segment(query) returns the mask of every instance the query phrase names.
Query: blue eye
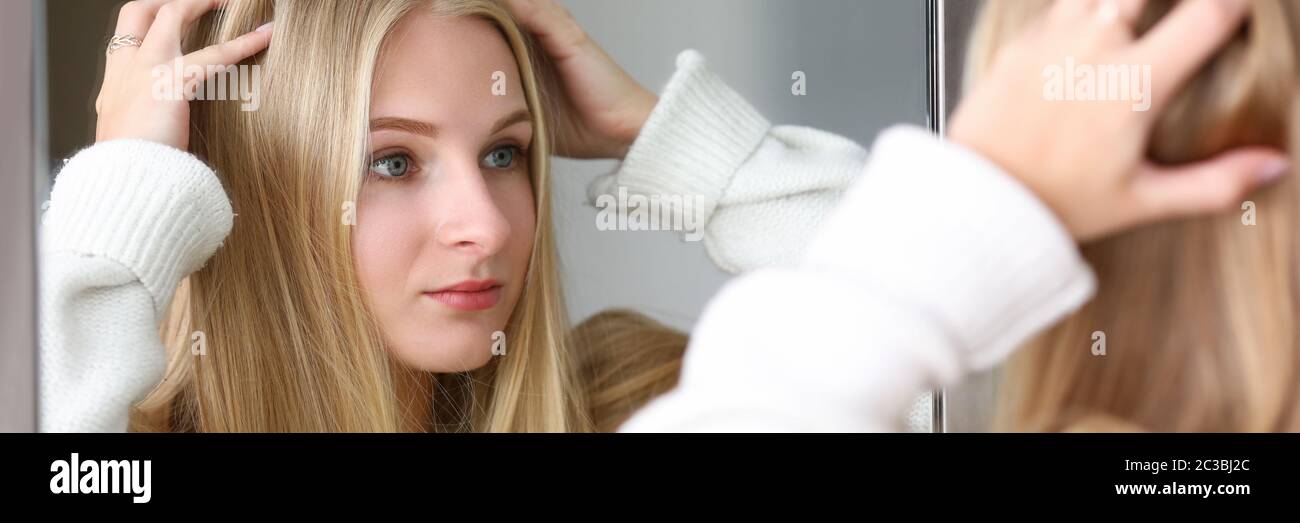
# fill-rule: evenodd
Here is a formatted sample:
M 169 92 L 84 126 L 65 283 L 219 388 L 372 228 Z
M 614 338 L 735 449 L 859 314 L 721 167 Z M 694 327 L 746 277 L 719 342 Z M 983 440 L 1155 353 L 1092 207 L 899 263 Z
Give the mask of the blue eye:
M 398 153 L 383 157 L 373 161 L 370 166 L 370 171 L 381 178 L 401 178 L 406 176 L 411 166 L 411 159 L 409 155 L 402 153 Z
M 517 146 L 502 146 L 489 151 L 487 155 L 483 158 L 483 162 L 486 167 L 498 169 L 507 169 L 513 166 L 515 162 L 515 156 L 521 152 Z

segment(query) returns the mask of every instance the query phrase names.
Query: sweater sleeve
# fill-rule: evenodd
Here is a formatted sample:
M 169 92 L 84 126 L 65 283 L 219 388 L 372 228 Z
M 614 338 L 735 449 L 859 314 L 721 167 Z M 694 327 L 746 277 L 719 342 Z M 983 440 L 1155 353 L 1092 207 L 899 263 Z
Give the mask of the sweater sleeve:
M 164 145 L 138 140 L 101 142 L 80 152 L 63 167 L 53 188 L 49 206 L 42 219 L 40 293 L 40 331 L 39 426 L 43 432 L 126 432 L 130 407 L 158 384 L 165 369 L 165 353 L 158 334 L 162 317 L 180 280 L 200 268 L 228 236 L 233 220 L 231 206 L 215 173 L 193 155 Z
M 977 155 L 916 128 L 887 130 L 877 141 L 869 167 L 813 239 L 797 267 L 760 270 L 734 280 L 707 306 L 687 350 L 678 387 L 647 405 L 619 429 L 623 431 L 896 431 L 909 402 L 926 387 L 953 385 L 968 373 L 995 367 L 1018 345 L 1081 305 L 1095 290 L 1095 279 L 1072 239 L 1052 213 L 1022 185 Z
M 804 250 L 808 236 L 841 198 L 845 189 L 862 170 L 867 154 L 861 146 L 843 137 L 810 128 L 790 126 L 773 126 L 707 67 L 704 59 L 697 51 L 686 50 L 677 57 L 677 70 L 616 173 L 599 178 L 588 189 L 593 204 L 600 195 L 614 196 L 621 189 L 632 195 L 693 198 L 703 229 L 702 238 L 710 258 L 724 271 L 738 273 L 762 267 L 793 265 Z

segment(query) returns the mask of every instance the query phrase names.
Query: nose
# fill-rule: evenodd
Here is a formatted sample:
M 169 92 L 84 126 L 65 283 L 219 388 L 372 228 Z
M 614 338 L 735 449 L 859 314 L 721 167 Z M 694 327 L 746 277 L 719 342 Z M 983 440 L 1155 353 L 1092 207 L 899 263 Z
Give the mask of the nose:
M 434 206 L 437 217 L 436 241 L 449 248 L 470 255 L 481 257 L 493 255 L 505 247 L 511 232 L 511 226 L 492 193 L 491 188 L 485 180 L 476 160 L 465 160 L 448 167 L 436 188 L 438 205 Z

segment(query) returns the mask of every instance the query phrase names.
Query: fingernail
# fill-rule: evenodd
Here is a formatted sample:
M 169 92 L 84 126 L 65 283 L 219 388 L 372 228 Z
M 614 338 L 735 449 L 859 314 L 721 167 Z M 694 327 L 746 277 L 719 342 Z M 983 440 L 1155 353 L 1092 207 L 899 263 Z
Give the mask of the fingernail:
M 1276 159 L 1268 162 L 1261 166 L 1256 174 L 1257 178 L 1260 182 L 1271 182 L 1280 178 L 1291 171 L 1291 162 L 1287 159 Z
M 272 27 L 274 22 L 272 21 L 264 24 L 257 28 L 254 32 L 264 32 L 269 31 Z

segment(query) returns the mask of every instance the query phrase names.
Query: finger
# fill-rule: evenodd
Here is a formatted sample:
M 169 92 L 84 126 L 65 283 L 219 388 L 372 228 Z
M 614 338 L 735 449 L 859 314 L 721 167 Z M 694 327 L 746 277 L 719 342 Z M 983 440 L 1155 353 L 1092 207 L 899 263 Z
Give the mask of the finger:
M 1137 214 L 1155 219 L 1211 213 L 1237 207 L 1244 196 L 1254 190 L 1277 181 L 1291 171 L 1291 164 L 1286 156 L 1272 149 L 1257 147 L 1249 147 L 1226 152 L 1212 159 L 1184 166 L 1166 167 L 1147 165 L 1135 180 L 1132 189 L 1138 207 Z
M 161 6 L 173 0 L 137 0 L 125 3 L 119 11 L 114 35 L 131 35 L 143 41 Z M 137 52 L 138 46 L 120 47 L 107 55 L 105 78 L 106 83 L 113 79 L 118 68 L 113 67 L 114 64 L 123 62 Z
M 226 0 L 175 0 L 165 4 L 159 8 L 153 24 L 149 30 L 149 38 L 145 40 L 142 51 L 148 52 L 152 55 L 173 56 L 180 51 L 181 40 L 186 29 L 203 15 L 224 5 Z
M 561 60 L 569 57 L 588 42 L 587 34 L 569 12 L 553 0 L 509 0 L 508 6 L 525 28 L 536 37 L 550 55 Z
M 1143 0 L 1098 0 L 1093 7 L 1093 11 L 1088 16 L 1103 29 L 1103 35 L 1110 38 L 1106 40 L 1109 45 L 1131 45 L 1135 35 L 1138 17 L 1145 4 Z
M 1142 13 L 1147 4 L 1147 0 L 1111 0 L 1113 3 L 1120 19 L 1124 21 L 1129 28 L 1135 30 Z
M 1126 35 L 1125 43 L 1131 41 L 1141 11 L 1145 6 L 1146 0 L 1059 0 L 1053 5 L 1050 16 L 1056 23 L 1075 31 L 1082 29 L 1081 24 L 1087 22 L 1095 23 L 1117 35 Z
M 1135 62 L 1145 64 L 1152 64 L 1152 93 L 1157 107 L 1172 98 L 1186 80 L 1192 76 L 1236 33 L 1247 13 L 1248 5 L 1247 0 L 1189 0 L 1181 2 L 1135 46 Z
M 1088 15 L 1096 10 L 1097 0 L 1056 0 L 1050 10 L 1049 15 L 1063 21 L 1077 22 L 1080 18 Z
M 171 0 L 138 0 L 125 3 L 119 10 L 114 35 L 130 35 L 143 40 L 156 15 L 159 8 Z M 103 79 L 100 92 L 95 101 L 95 108 L 97 115 L 102 109 L 104 92 L 109 86 L 113 85 L 123 68 L 118 64 L 129 63 L 125 59 L 134 55 L 139 48 L 133 46 L 119 48 L 107 54 Z
M 125 3 L 119 11 L 115 31 L 115 35 L 129 34 L 141 39 L 144 39 L 158 12 L 161 7 L 172 0 L 137 0 Z
M 196 65 L 208 70 L 209 66 L 229 66 L 234 65 L 264 50 L 269 46 L 273 30 L 273 23 L 269 22 L 255 30 L 228 41 L 211 45 L 205 48 L 195 51 L 184 57 L 185 66 Z

